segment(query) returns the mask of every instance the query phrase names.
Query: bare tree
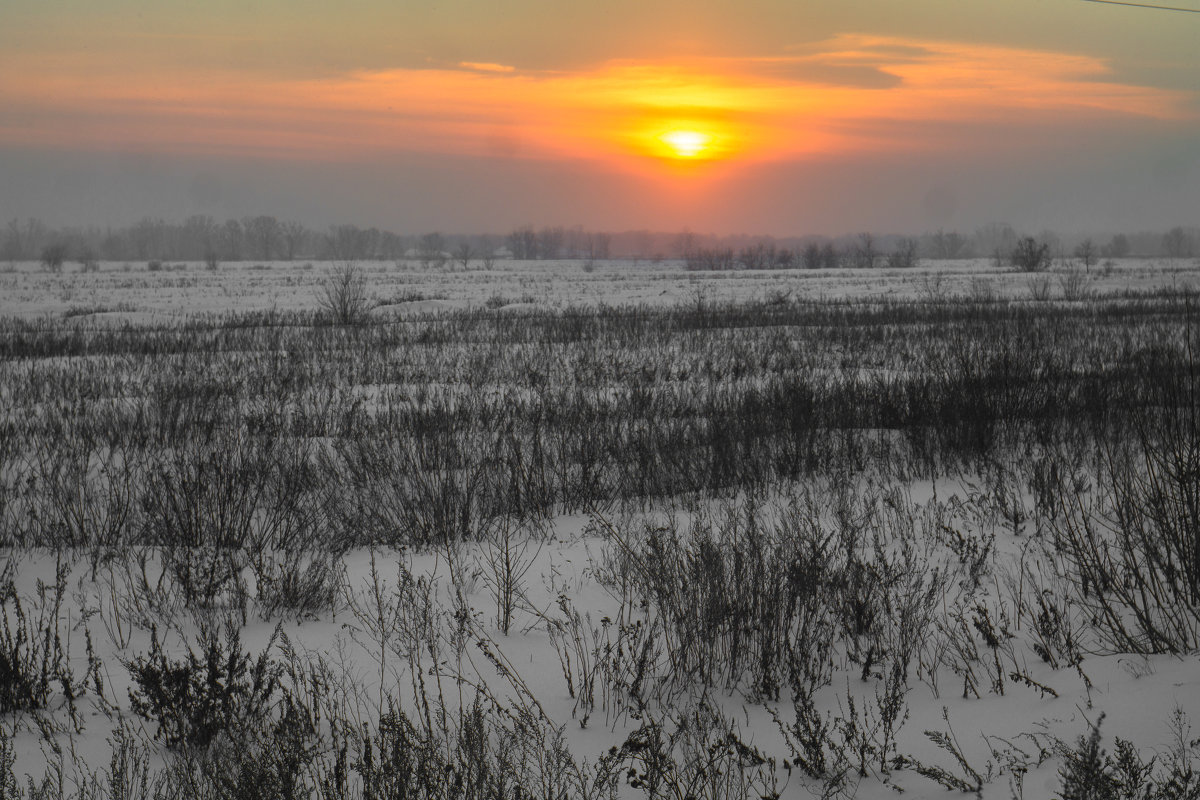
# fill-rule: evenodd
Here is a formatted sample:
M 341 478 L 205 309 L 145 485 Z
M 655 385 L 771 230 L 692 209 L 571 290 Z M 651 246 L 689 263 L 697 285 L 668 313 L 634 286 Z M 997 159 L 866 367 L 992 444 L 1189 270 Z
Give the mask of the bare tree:
M 244 231 L 242 225 L 237 220 L 228 219 L 221 230 L 221 242 L 225 260 L 232 261 L 240 261 L 242 257 L 244 244 Z
M 890 268 L 908 269 L 918 265 L 918 244 L 915 238 L 904 237 L 898 242 L 895 250 L 887 256 L 887 261 Z
M 445 241 L 441 233 L 435 232 L 421 236 L 418 248 L 418 258 L 423 268 L 427 269 L 431 267 L 441 268 L 445 263 Z
M 702 270 L 709 271 L 734 269 L 739 262 L 732 248 L 722 248 L 718 247 L 708 248 L 700 247 L 691 251 L 686 260 L 687 270 Z
M 1010 253 L 1016 245 L 1018 238 L 1013 228 L 1008 223 L 990 223 L 977 229 L 974 235 L 977 253 Z
M 1090 272 L 1090 267 L 1097 262 L 1097 254 L 1095 246 L 1090 237 L 1076 247 L 1075 252 L 1075 257 L 1081 261 L 1085 268 L 1085 272 Z
M 1190 238 L 1185 230 L 1181 227 L 1174 227 L 1163 236 L 1163 246 L 1169 258 L 1177 258 L 1184 257 L 1190 254 L 1191 247 Z
M 380 254 L 381 243 L 383 239 L 383 234 L 377 227 L 371 227 L 360 231 L 361 243 L 360 257 L 366 259 L 375 260 L 379 260 Z
M 839 267 L 841 260 L 839 255 L 832 242 L 826 242 L 821 249 L 821 258 L 822 266 L 827 269 L 835 269 Z
M 4 242 L 3 246 L 0 250 L 0 257 L 2 257 L 10 262 L 15 262 L 23 257 L 23 251 L 20 226 L 17 220 L 13 219 L 8 224 L 6 228 Z
M 475 248 L 482 263 L 483 268 L 489 270 L 493 268 L 496 258 L 495 254 L 498 246 L 498 241 L 495 236 L 488 234 L 477 236 L 475 243 Z
M 185 258 L 193 258 L 198 254 L 207 254 L 215 251 L 219 243 L 221 232 L 221 228 L 214 218 L 208 215 L 198 214 L 187 218 L 183 224 L 182 230 L 178 234 Z
M 1116 234 L 1112 238 L 1109 244 L 1103 248 L 1103 256 L 1110 258 L 1123 258 L 1129 255 L 1131 249 L 1128 237 L 1124 234 Z
M 934 259 L 945 260 L 963 258 L 967 251 L 967 238 L 955 231 L 948 232 L 940 229 L 928 238 L 929 257 Z
M 272 260 L 282 235 L 278 220 L 274 216 L 261 215 L 253 217 L 249 217 L 243 220 L 243 230 L 255 257 L 265 261 Z
M 303 224 L 296 222 L 283 222 L 280 227 L 283 244 L 284 255 L 288 261 L 294 260 L 298 250 L 307 233 L 307 229 Z
M 44 267 L 48 270 L 56 273 L 61 271 L 66 257 L 67 251 L 66 246 L 60 243 L 56 243 L 45 246 L 42 250 L 41 255 L 41 261 Z
M 551 260 L 561 258 L 565 237 L 565 230 L 561 227 L 548 227 L 542 229 L 538 235 L 537 246 L 537 258 Z
M 326 236 L 326 248 L 332 260 L 349 261 L 366 257 L 366 238 L 363 231 L 354 225 L 348 224 L 331 226 L 330 231 Z
M 629 236 L 630 245 L 632 248 L 633 261 L 636 266 L 639 258 L 644 258 L 650 256 L 653 248 L 653 237 L 649 230 L 640 229 L 632 232 Z
M 802 263 L 805 269 L 815 270 L 821 268 L 822 264 L 821 246 L 815 242 L 811 242 L 807 244 L 802 252 Z
M 869 233 L 863 233 L 859 235 L 858 243 L 854 252 L 854 263 L 855 267 L 863 269 L 874 267 L 878 254 L 875 248 L 875 244 L 873 236 Z
M 455 249 L 455 258 L 464 269 L 468 267 L 471 260 L 475 254 L 470 242 L 464 239 Z
M 78 259 L 83 272 L 93 272 L 98 271 L 99 267 L 98 259 L 95 253 L 90 246 L 85 246 L 80 252 Z
M 755 270 L 767 268 L 773 264 L 775 254 L 773 246 L 761 242 L 742 249 L 738 254 L 737 260 L 748 270 Z
M 698 244 L 696 235 L 689 228 L 685 228 L 682 232 L 677 235 L 673 243 L 673 248 L 677 257 L 686 259 L 691 252 L 695 250 Z
M 587 239 L 588 256 L 589 260 L 607 260 L 609 257 L 611 241 L 611 236 L 607 233 L 600 232 L 588 234 Z
M 50 233 L 48 227 L 37 218 L 28 218 L 23 226 L 17 219 L 11 220 L 7 225 L 4 248 L 4 256 L 7 260 L 12 261 L 34 258 L 46 244 Z
M 515 230 L 508 235 L 508 245 L 515 260 L 528 260 L 537 257 L 537 235 L 531 226 L 526 226 Z

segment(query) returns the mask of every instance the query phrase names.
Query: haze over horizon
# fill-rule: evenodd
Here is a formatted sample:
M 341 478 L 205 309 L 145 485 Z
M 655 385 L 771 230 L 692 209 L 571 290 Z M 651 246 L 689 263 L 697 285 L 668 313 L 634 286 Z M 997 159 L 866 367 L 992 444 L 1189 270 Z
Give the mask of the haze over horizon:
M 938 0 L 807 3 L 774 1 L 559 4 L 530 0 L 499 4 L 473 0 L 395 4 L 364 0 L 332 6 L 311 2 L 46 2 L 10 0 L 0 10 L 0 219 L 35 216 L 53 225 L 120 225 L 149 214 L 178 220 L 192 214 L 232 217 L 263 213 L 319 226 L 348 221 L 401 231 L 500 232 L 523 224 L 785 235 L 866 230 L 909 233 L 1006 221 L 1021 229 L 1078 232 L 1163 228 L 1200 223 L 1200 16 L 1068 0 L 1025 0 L 987 5 Z

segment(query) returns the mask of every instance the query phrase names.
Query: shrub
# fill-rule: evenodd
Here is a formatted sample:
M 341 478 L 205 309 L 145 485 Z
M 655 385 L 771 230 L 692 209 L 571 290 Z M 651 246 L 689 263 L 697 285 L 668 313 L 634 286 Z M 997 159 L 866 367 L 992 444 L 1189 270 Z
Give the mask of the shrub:
M 1064 300 L 1072 301 L 1087 299 L 1091 295 L 1090 278 L 1086 273 L 1072 270 L 1060 276 L 1059 281 Z
M 699 248 L 685 253 L 685 261 L 687 270 L 727 270 L 736 268 L 738 264 L 734 251 L 729 248 Z
M 320 613 L 335 607 L 343 584 L 345 570 L 339 552 L 309 552 L 297 549 L 278 551 L 263 551 L 253 554 L 250 562 L 257 584 L 257 597 L 260 615 L 267 620 L 281 613 L 292 614 L 299 618 L 310 617 L 314 618 Z
M 613 747 L 601 760 L 601 769 L 613 775 L 623 774 L 630 788 L 644 793 L 647 798 L 723 798 L 727 800 L 780 797 L 774 761 L 743 740 L 735 725 L 707 702 L 701 701 L 696 707 L 679 714 L 678 719 L 665 720 L 647 719 L 618 747 Z
M 1092 728 L 1088 737 L 1079 737 L 1076 747 L 1065 751 L 1065 762 L 1059 772 L 1062 782 L 1061 797 L 1065 800 L 1118 800 L 1120 785 L 1112 773 L 1112 760 L 1100 747 L 1099 725 L 1103 720 L 1103 714 Z
M 1029 295 L 1032 300 L 1042 302 L 1050 299 L 1051 291 L 1051 282 L 1049 276 L 1034 276 L 1029 279 L 1028 286 Z
M 65 245 L 61 244 L 51 244 L 43 248 L 41 255 L 41 262 L 46 269 L 53 272 L 58 272 L 62 269 L 67 253 L 67 249 Z
M 207 748 L 220 733 L 236 738 L 270 713 L 282 668 L 270 659 L 269 653 L 279 634 L 278 628 L 266 648 L 256 659 L 243 651 L 237 628 L 230 629 L 223 642 L 212 629 L 206 628 L 200 634 L 200 655 L 189 649 L 184 660 L 169 659 L 162 649 L 156 629 L 152 629 L 150 652 L 125 664 L 137 688 L 129 691 L 133 711 L 144 718 L 158 723 L 156 737 L 174 749 Z
M 806 245 L 801 255 L 802 264 L 805 269 L 813 270 L 821 268 L 822 264 L 822 253 L 820 245 L 813 242 Z
M 99 263 L 96 254 L 90 248 L 86 248 L 81 253 L 79 257 L 79 262 L 83 272 L 94 272 L 99 270 Z
M 359 543 L 385 543 L 423 546 L 466 540 L 484 535 L 492 524 L 484 507 L 487 497 L 492 496 L 486 481 L 494 462 L 487 455 L 468 461 L 463 453 L 440 442 L 412 438 L 405 440 L 363 439 L 335 442 L 335 457 L 327 456 L 326 470 L 337 475 L 354 491 L 345 495 L 337 510 L 344 530 Z
M 14 770 L 16 756 L 13 736 L 4 725 L 0 723 L 0 798 L 7 800 L 18 798 L 22 795 L 21 787 Z
M 1098 252 L 1096 247 L 1090 238 L 1079 244 L 1075 250 L 1074 255 L 1083 264 L 1086 273 L 1097 262 Z
M 145 535 L 150 543 L 166 547 L 192 547 L 238 548 L 278 544 L 276 535 L 295 506 L 302 506 L 303 484 L 285 481 L 280 472 L 297 454 L 278 438 L 259 440 L 223 430 L 204 439 L 192 437 L 161 454 L 151 468 L 142 493 L 142 507 L 146 521 Z
M 519 528 L 506 519 L 485 532 L 483 554 L 483 579 L 496 605 L 498 627 L 503 636 L 509 634 L 514 612 L 525 596 L 525 579 L 541 550 L 541 543 L 531 531 Z
M 1166 359 L 1176 377 L 1151 390 L 1156 408 L 1135 421 L 1135 440 L 1130 448 L 1111 441 L 1102 445 L 1102 473 L 1097 482 L 1097 498 L 1088 501 L 1084 492 L 1063 490 L 1064 512 L 1054 521 L 1054 546 L 1063 559 L 1060 567 L 1079 592 L 1079 602 L 1089 613 L 1104 644 L 1116 652 L 1186 652 L 1200 645 L 1200 476 L 1200 441 L 1195 364 L 1175 357 Z
M 61 607 L 66 588 L 67 568 L 60 563 L 55 585 L 43 589 L 40 610 L 34 617 L 27 613 L 11 581 L 0 587 L 0 716 L 19 711 L 32 711 L 45 708 L 51 698 L 53 684 L 58 683 L 70 703 L 79 690 L 70 670 L 68 654 L 61 639 L 58 626 Z
M 209 752 L 209 763 L 205 765 L 208 780 L 217 790 L 217 797 L 245 800 L 296 800 L 313 797 L 312 770 L 321 757 L 319 735 L 312 720 L 287 701 L 277 721 L 265 725 L 254 743 L 215 748 Z
M 1144 760 L 1135 744 L 1118 736 L 1115 740 L 1115 754 L 1110 754 L 1101 748 L 1100 726 L 1104 718 L 1103 714 L 1090 728 L 1089 735 L 1078 737 L 1073 747 L 1058 739 L 1055 749 L 1064 762 L 1058 772 L 1061 779 L 1060 797 L 1064 800 L 1184 800 L 1200 796 L 1200 773 L 1197 769 L 1196 747 L 1200 742 L 1191 738 L 1191 728 L 1184 713 L 1177 708 L 1169 723 L 1174 740 L 1171 749 Z
M 1011 263 L 1016 270 L 1029 272 L 1045 270 L 1050 266 L 1050 246 L 1045 243 L 1040 243 L 1032 237 L 1027 236 L 1019 240 L 1011 255 Z
M 354 263 L 346 262 L 334 269 L 322 285 L 318 297 L 318 302 L 321 309 L 336 325 L 357 325 L 364 321 L 369 310 L 369 302 L 366 290 L 366 278 Z
M 992 281 L 986 278 L 978 277 L 973 277 L 970 282 L 969 293 L 972 302 L 983 304 L 996 302 L 998 295 L 996 288 Z
M 908 269 L 917 266 L 919 262 L 918 255 L 918 243 L 916 239 L 906 237 L 900 240 L 895 251 L 887 255 L 888 267 L 894 269 Z

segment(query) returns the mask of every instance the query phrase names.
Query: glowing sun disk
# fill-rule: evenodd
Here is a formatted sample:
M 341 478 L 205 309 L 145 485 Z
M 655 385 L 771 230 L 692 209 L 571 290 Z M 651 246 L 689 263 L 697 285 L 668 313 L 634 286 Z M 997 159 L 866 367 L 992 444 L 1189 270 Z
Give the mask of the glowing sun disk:
M 695 158 L 703 154 L 711 145 L 714 139 L 711 135 L 697 131 L 681 130 L 675 130 L 662 135 L 660 139 L 670 150 L 671 154 L 678 158 Z

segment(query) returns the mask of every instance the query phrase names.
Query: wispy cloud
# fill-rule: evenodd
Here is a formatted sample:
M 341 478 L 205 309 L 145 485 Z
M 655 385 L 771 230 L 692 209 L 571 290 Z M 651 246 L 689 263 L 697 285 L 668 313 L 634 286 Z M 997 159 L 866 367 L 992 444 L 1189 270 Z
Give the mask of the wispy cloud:
M 173 151 L 359 160 L 392 151 L 617 160 L 632 164 L 645 160 L 654 138 L 673 128 L 699 128 L 717 137 L 723 155 L 748 161 L 803 158 L 835 152 L 1006 147 L 1013 129 L 1071 132 L 1139 119 L 1196 124 L 1194 94 L 1120 82 L 1106 61 L 1085 55 L 1005 47 L 846 34 L 799 51 L 771 57 L 698 59 L 686 63 L 622 60 L 575 72 L 526 72 L 504 64 L 464 61 L 451 68 L 361 71 L 319 80 L 286 80 L 234 74 L 154 76 L 63 71 L 43 62 L 35 69 L 12 65 L 0 75 L 0 143 L 79 148 L 150 148 Z
M 466 69 L 483 72 L 504 73 L 510 73 L 514 72 L 516 68 L 510 65 L 486 62 L 475 62 L 463 61 L 458 64 L 459 67 Z

